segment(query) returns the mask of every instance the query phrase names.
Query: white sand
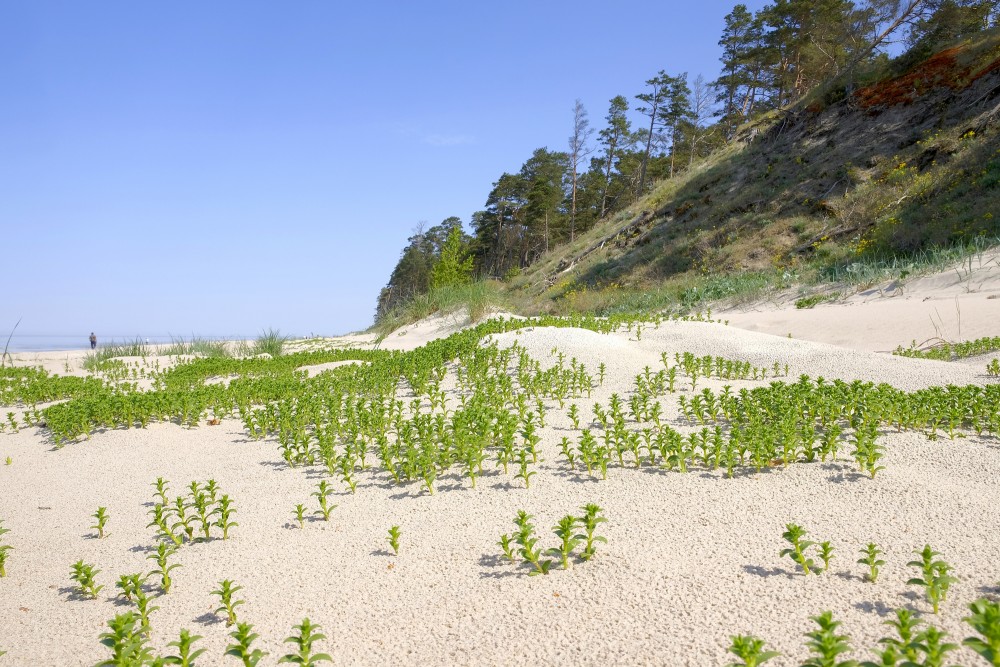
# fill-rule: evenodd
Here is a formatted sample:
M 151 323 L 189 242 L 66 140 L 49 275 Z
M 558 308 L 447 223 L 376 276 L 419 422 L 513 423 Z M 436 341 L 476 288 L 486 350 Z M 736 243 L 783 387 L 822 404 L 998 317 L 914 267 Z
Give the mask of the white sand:
M 104 432 L 55 452 L 36 429 L 0 435 L 0 461 L 11 455 L 14 465 L 0 467 L 0 517 L 12 532 L 2 538 L 14 546 L 0 592 L 0 665 L 92 665 L 108 654 L 97 642 L 106 620 L 128 608 L 112 601 L 117 575 L 152 568 L 144 553 L 155 543 L 146 514 L 156 476 L 168 478 L 175 493 L 194 480 L 215 479 L 239 510 L 230 540 L 183 546 L 172 589 L 153 616 L 152 644 L 161 652 L 182 627 L 204 636 L 201 665 L 235 665 L 237 660 L 222 657 L 230 631 L 213 614 L 217 600 L 208 593 L 225 577 L 244 586 L 240 618 L 253 623 L 270 666 L 286 651 L 281 642 L 304 615 L 323 626 L 328 638 L 316 647 L 332 654 L 336 664 L 561 665 L 656 664 L 703 666 L 727 664 L 728 635 L 751 632 L 785 655 L 767 665 L 797 665 L 806 655 L 802 634 L 814 628 L 808 617 L 830 608 L 858 647 L 874 646 L 892 609 L 908 605 L 924 612 L 928 606 L 905 581 L 913 574 L 905 564 L 926 542 L 942 553 L 959 577 L 935 622 L 958 641 L 970 634 L 962 621 L 968 602 L 994 589 L 1000 577 L 999 446 L 997 439 L 971 437 L 933 441 L 912 433 L 884 435 L 886 469 L 873 480 L 859 476 L 853 462 L 805 464 L 727 479 L 716 473 L 611 468 L 606 482 L 568 473 L 556 446 L 562 436 L 576 437 L 565 411 L 551 403 L 542 445 L 543 461 L 530 489 L 492 469 L 473 489 L 455 474 L 439 479 L 432 497 L 416 484 L 398 488 L 383 474 L 360 474 L 357 494 L 348 494 L 338 479 L 333 519 L 292 527 L 294 504 L 308 504 L 322 470 L 285 468 L 274 441 L 251 442 L 235 420 L 191 430 L 170 424 Z M 554 363 L 553 346 L 595 371 L 603 360 L 609 376 L 591 400 L 577 400 L 583 415 L 614 391 L 626 398 L 643 366 L 660 367 L 660 352 L 712 353 L 762 364 L 789 363 L 791 374 L 885 382 L 908 389 L 945 384 L 985 383 L 984 363 L 949 363 L 900 358 L 829 345 L 704 323 L 672 323 L 635 335 L 539 328 L 493 337 L 502 346 L 516 341 L 546 366 Z M 526 577 L 525 569 L 500 562 L 499 534 L 512 531 L 517 509 L 533 513 L 544 545 L 555 546 L 551 525 L 586 502 L 600 503 L 608 520 L 596 559 L 544 577 Z M 831 540 L 836 550 L 830 574 L 805 577 L 778 555 L 784 523 L 799 522 L 815 540 Z M 68 594 L 70 564 L 81 558 L 99 567 L 105 588 L 97 601 L 77 601 Z M 441 318 L 418 324 L 388 344 L 402 349 L 464 325 Z M 862 582 L 857 550 L 871 540 L 881 545 L 887 562 L 877 584 Z M 108 506 L 110 537 L 92 540 L 89 516 L 100 506 Z M 883 319 L 878 341 L 920 336 Z M 395 523 L 403 529 L 399 558 L 386 553 L 386 530 Z M 688 430 L 677 418 L 676 396 L 662 400 L 672 427 Z M 963 648 L 954 661 L 974 665 L 975 656 Z M 848 306 L 840 322 L 853 322 L 859 306 Z M 963 325 L 979 315 L 963 308 Z M 733 382 L 735 389 L 761 383 Z M 850 657 L 870 659 L 865 650 Z

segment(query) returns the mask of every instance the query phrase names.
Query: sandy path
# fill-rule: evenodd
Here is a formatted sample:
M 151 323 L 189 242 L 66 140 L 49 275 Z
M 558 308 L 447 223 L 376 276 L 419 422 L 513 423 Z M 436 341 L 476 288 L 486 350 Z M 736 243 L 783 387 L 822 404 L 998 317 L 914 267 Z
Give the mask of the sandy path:
M 304 615 L 323 625 L 329 639 L 321 644 L 341 664 L 624 664 L 719 665 L 727 663 L 728 634 L 750 632 L 786 655 L 770 664 L 793 665 L 805 657 L 801 634 L 813 628 L 807 617 L 831 608 L 857 646 L 873 646 L 883 632 L 884 615 L 902 604 L 927 609 L 905 584 L 911 552 L 929 542 L 952 563 L 959 578 L 935 623 L 962 639 L 966 605 L 1000 580 L 1000 488 L 994 483 L 1000 452 L 997 439 L 928 440 L 917 434 L 886 435 L 886 470 L 873 480 L 858 476 L 852 463 L 804 464 L 726 480 L 717 473 L 612 468 L 603 482 L 568 472 L 556 445 L 561 436 L 577 437 L 564 411 L 551 403 L 542 448 L 544 461 L 529 490 L 497 470 L 482 478 L 474 490 L 457 477 L 441 478 L 432 497 L 414 484 L 397 488 L 382 474 L 364 474 L 354 496 L 339 483 L 332 520 L 307 522 L 305 530 L 289 527 L 295 503 L 307 504 L 322 470 L 285 468 L 273 441 L 250 442 L 236 422 L 190 430 L 169 424 L 95 434 L 91 439 L 54 452 L 34 429 L 0 436 L 0 457 L 13 456 L 13 466 L 0 466 L 0 511 L 14 548 L 0 590 L 0 649 L 8 650 L 0 665 L 92 665 L 106 654 L 97 639 L 107 619 L 125 609 L 112 602 L 113 582 L 121 573 L 150 569 L 144 550 L 155 543 L 145 515 L 156 476 L 168 478 L 176 492 L 192 481 L 213 478 L 235 499 L 239 524 L 230 540 L 185 546 L 177 555 L 174 589 L 153 616 L 152 644 L 161 651 L 182 626 L 204 636 L 202 665 L 237 664 L 223 655 L 228 630 L 209 613 L 218 605 L 209 593 L 223 577 L 244 585 L 241 619 L 254 623 L 271 665 L 284 651 L 280 642 Z M 894 358 L 702 323 L 671 323 L 635 336 L 540 328 L 495 337 L 501 345 L 516 341 L 546 365 L 553 364 L 552 346 L 578 358 L 593 373 L 604 360 L 609 376 L 591 400 L 578 400 L 582 415 L 616 391 L 626 398 L 635 376 L 647 364 L 656 370 L 661 352 L 714 353 L 762 364 L 789 363 L 791 375 L 872 379 L 911 389 L 934 384 L 985 382 L 976 366 Z M 593 561 L 543 577 L 527 577 L 522 568 L 500 562 L 496 541 L 520 508 L 534 514 L 544 545 L 556 545 L 549 527 L 587 501 L 604 507 L 608 542 Z M 831 574 L 808 578 L 792 572 L 791 562 L 778 557 L 784 523 L 802 523 L 816 540 L 830 539 L 837 550 Z M 97 601 L 74 601 L 66 592 L 70 564 L 80 558 L 98 565 L 106 588 Z M 887 563 L 877 585 L 862 582 L 857 550 L 871 540 L 883 547 Z M 90 516 L 100 504 L 109 507 L 111 535 L 104 540 L 89 539 Z M 385 530 L 397 523 L 403 530 L 401 556 L 386 554 Z M 665 413 L 680 430 L 674 397 L 665 398 Z

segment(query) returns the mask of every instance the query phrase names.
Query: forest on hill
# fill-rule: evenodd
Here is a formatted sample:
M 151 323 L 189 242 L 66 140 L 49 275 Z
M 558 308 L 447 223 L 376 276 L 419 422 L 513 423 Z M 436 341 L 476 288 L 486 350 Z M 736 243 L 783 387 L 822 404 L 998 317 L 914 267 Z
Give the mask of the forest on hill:
M 721 69 L 713 80 L 683 72 L 658 71 L 641 90 L 611 98 L 601 124 L 595 124 L 579 99 L 568 110 L 565 150 L 538 147 L 515 172 L 502 172 L 486 194 L 484 208 L 472 215 L 469 235 L 457 216 L 414 231 L 377 302 L 376 323 L 432 288 L 479 279 L 511 281 L 545 257 L 553 257 L 579 245 L 578 240 L 621 221 L 651 225 L 668 218 L 675 226 L 653 253 L 660 256 L 658 278 L 693 268 L 692 251 L 663 262 L 664 249 L 686 234 L 688 248 L 697 233 L 730 227 L 726 240 L 746 235 L 747 216 L 754 216 L 753 227 L 776 227 L 764 213 L 768 198 L 796 198 L 795 227 L 799 241 L 836 240 L 837 231 L 859 232 L 861 225 L 831 225 L 822 218 L 844 218 L 843 201 L 891 174 L 851 174 L 852 163 L 802 169 L 759 186 L 765 194 L 742 211 L 733 191 L 746 188 L 747 167 L 770 178 L 776 158 L 753 162 L 753 144 L 789 129 L 786 144 L 768 147 L 789 164 L 817 163 L 803 134 L 824 123 L 814 121 L 796 135 L 790 130 L 799 112 L 817 115 L 836 108 L 847 109 L 826 121 L 850 127 L 842 142 L 867 141 L 852 152 L 842 147 L 840 159 L 861 158 L 862 167 L 875 168 L 879 156 L 862 154 L 878 147 L 865 130 L 881 134 L 877 110 L 915 102 L 914 97 L 940 86 L 955 92 L 997 70 L 996 39 L 959 57 L 960 45 L 992 34 L 1000 12 L 1000 0 L 776 0 L 755 13 L 738 3 L 720 25 Z M 887 204 L 874 203 L 864 212 L 895 220 L 894 232 L 853 237 L 872 250 L 910 251 L 924 243 L 950 243 L 964 234 L 995 235 L 996 225 L 989 210 L 974 221 L 904 235 Z M 747 249 L 735 243 L 728 253 L 712 255 L 721 268 L 734 269 L 750 266 L 733 256 Z M 954 94 L 932 101 L 937 105 L 967 105 L 969 101 Z M 927 163 L 935 165 L 957 151 L 935 151 Z M 886 49 L 895 42 L 905 45 L 901 54 L 890 59 Z M 938 109 L 938 126 L 957 119 Z M 846 182 L 837 201 L 829 193 Z M 695 204 L 699 205 L 699 222 L 692 223 Z M 704 174 L 707 164 L 714 168 L 710 181 Z M 982 181 L 981 189 L 992 190 L 995 183 Z M 912 196 L 906 189 L 896 207 Z

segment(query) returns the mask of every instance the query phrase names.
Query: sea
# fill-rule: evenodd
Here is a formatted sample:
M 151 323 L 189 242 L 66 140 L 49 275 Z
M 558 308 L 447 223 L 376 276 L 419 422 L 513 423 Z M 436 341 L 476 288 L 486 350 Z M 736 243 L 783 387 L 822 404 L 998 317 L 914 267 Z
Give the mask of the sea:
M 7 346 L 7 351 L 11 353 L 24 352 L 90 350 L 89 332 L 71 335 L 25 334 L 15 332 Z M 150 345 L 167 344 L 181 340 L 189 341 L 195 338 L 206 340 L 254 340 L 258 334 L 217 336 L 207 335 L 189 336 L 165 335 L 161 334 L 151 335 L 138 334 L 105 336 L 98 333 L 98 347 L 113 344 L 131 343 L 137 340 Z M 7 342 L 4 337 L 0 337 L 0 353 Z

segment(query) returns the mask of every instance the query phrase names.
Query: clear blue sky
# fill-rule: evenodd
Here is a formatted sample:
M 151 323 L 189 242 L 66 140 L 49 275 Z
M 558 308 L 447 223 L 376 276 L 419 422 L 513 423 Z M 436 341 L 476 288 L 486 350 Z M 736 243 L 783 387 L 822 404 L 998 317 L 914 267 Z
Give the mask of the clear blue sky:
M 0 330 L 7 332 L 20 315 L 22 333 L 75 335 L 252 334 L 270 326 L 292 334 L 334 334 L 367 327 L 377 297 L 415 224 L 458 215 L 467 223 L 502 171 L 515 171 L 537 146 L 565 149 L 574 99 L 581 98 L 598 130 L 611 96 L 634 96 L 659 69 L 715 78 L 719 70 L 717 41 L 733 2 L 403 2 L 393 3 L 275 2 L 32 1 L 0 5 L 0 235 L 2 272 Z

